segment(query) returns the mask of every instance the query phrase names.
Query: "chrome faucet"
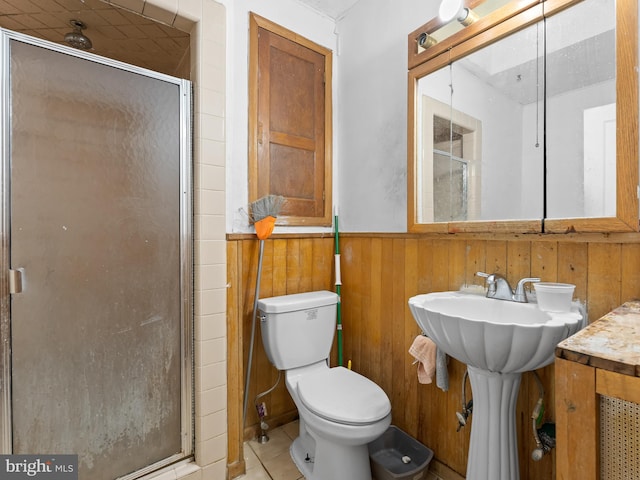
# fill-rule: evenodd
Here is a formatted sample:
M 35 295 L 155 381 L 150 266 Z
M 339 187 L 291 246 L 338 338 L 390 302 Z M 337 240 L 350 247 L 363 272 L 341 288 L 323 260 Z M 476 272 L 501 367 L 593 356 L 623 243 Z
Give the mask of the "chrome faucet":
M 488 286 L 486 297 L 522 303 L 528 302 L 524 286 L 527 283 L 532 283 L 539 282 L 541 278 L 523 278 L 519 280 L 516 289 L 512 290 L 506 278 L 497 273 L 489 274 L 482 272 L 477 272 L 475 276 L 484 277 L 486 280 L 487 288 Z

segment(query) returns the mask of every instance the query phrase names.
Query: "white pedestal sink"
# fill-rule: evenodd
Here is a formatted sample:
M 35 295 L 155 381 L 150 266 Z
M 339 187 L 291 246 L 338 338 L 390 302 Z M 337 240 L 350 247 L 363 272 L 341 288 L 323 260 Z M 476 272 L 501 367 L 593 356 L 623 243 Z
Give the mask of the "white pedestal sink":
M 467 480 L 519 480 L 515 410 L 522 372 L 538 369 L 553 362 L 555 348 L 558 343 L 578 331 L 582 326 L 582 314 L 576 309 L 562 313 L 552 313 L 541 311 L 536 304 L 505 301 L 459 292 L 440 292 L 413 296 L 409 301 L 409 306 L 418 325 L 444 352 L 467 365 L 473 394 L 473 412 L 470 445 L 467 467 Z

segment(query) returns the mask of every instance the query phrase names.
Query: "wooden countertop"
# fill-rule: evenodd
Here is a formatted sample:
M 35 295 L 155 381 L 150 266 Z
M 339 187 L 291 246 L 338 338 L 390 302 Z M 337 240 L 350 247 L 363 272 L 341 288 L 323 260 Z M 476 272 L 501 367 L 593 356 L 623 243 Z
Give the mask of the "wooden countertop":
M 557 357 L 598 368 L 632 376 L 640 377 L 640 300 L 634 300 L 626 303 L 602 317 L 574 335 L 561 342 L 556 348 L 555 352 Z

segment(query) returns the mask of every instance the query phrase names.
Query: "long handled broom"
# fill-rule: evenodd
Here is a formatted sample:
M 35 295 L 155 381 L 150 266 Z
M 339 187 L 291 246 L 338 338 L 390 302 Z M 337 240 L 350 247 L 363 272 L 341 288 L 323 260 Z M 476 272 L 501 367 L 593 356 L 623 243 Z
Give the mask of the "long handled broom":
M 263 259 L 264 245 L 264 241 L 272 234 L 275 224 L 276 219 L 280 211 L 285 200 L 284 197 L 275 195 L 267 195 L 257 200 L 249 205 L 249 216 L 250 222 L 254 225 L 259 242 L 259 251 L 258 266 L 255 289 L 249 353 L 245 383 L 243 407 L 243 426 L 246 420 L 246 414 L 248 402 L 248 397 L 253 354 L 256 325 L 257 312 Z

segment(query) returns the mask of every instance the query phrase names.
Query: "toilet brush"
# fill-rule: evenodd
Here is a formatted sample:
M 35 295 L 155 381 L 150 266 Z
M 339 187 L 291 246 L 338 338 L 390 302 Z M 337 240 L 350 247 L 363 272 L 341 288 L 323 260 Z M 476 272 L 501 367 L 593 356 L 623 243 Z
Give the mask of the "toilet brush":
M 249 209 L 249 220 L 254 226 L 259 242 L 259 256 L 254 298 L 249 353 L 245 383 L 243 407 L 243 426 L 246 419 L 250 378 L 252 363 L 257 313 L 257 308 L 261 278 L 264 247 L 264 241 L 272 234 L 275 224 L 276 219 L 285 201 L 284 197 L 275 195 L 267 195 L 250 204 Z

